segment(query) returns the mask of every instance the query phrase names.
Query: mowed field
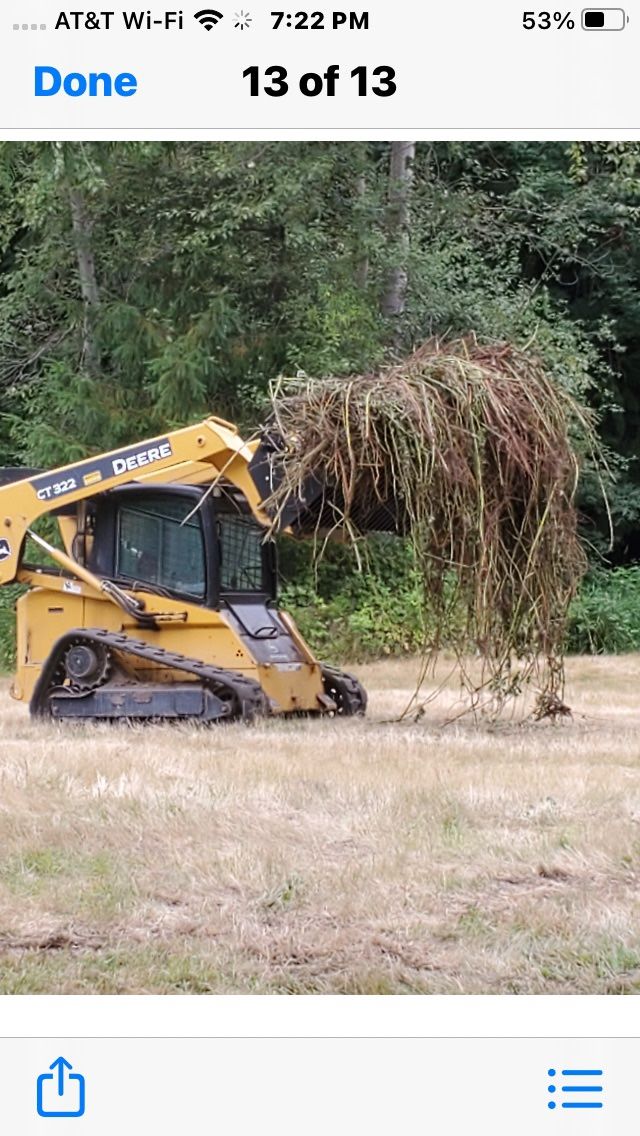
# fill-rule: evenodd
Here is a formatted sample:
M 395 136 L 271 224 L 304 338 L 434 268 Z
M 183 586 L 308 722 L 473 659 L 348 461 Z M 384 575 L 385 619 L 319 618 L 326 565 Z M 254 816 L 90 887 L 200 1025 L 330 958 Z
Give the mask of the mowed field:
M 0 681 L 0 993 L 634 993 L 640 990 L 640 656 L 571 660 L 567 696 L 575 717 L 556 726 L 509 723 L 493 731 L 466 723 L 441 726 L 455 691 L 445 692 L 417 724 L 392 722 L 410 695 L 417 666 L 411 662 L 385 662 L 357 669 L 371 692 L 371 713 L 366 721 L 270 721 L 248 728 L 35 726 Z

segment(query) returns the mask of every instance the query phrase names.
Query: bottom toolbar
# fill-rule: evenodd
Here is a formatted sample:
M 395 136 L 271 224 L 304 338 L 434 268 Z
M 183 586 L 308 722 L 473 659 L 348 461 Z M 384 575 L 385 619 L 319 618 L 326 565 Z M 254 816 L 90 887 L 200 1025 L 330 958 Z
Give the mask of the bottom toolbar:
M 630 1136 L 637 1131 L 636 1084 L 640 1039 L 283 1038 L 121 1039 L 50 1038 L 46 1039 L 0 1039 L 3 1123 L 6 1130 L 25 1136 L 47 1132 L 47 1120 L 57 1121 L 53 1131 L 98 1136 L 152 1131 L 157 1136 L 180 1133 L 234 1136 L 327 1136 L 408 1134 L 490 1132 L 495 1136 L 511 1136 L 516 1125 L 520 1136 L 558 1132 Z

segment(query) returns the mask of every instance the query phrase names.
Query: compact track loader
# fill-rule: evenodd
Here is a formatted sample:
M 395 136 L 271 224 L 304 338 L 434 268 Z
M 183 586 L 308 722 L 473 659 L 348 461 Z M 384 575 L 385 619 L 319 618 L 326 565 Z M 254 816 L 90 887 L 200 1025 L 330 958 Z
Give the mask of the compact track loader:
M 367 696 L 355 678 L 317 661 L 289 616 L 278 609 L 276 552 L 263 502 L 268 496 L 268 447 L 244 444 L 233 425 L 213 417 L 190 427 L 49 472 L 19 469 L 0 469 L 0 584 L 19 582 L 29 586 L 17 603 L 17 667 L 11 694 L 30 703 L 32 715 L 67 719 L 146 719 L 249 720 L 264 714 L 364 714 Z M 33 531 L 32 526 L 45 515 L 57 518 L 62 549 Z M 24 561 L 28 536 L 47 556 L 48 567 Z

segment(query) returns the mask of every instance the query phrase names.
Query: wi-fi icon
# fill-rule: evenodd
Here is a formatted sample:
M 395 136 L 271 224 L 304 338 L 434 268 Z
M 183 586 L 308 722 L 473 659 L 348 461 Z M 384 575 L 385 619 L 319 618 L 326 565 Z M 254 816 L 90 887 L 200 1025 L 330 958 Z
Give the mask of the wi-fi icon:
M 194 18 L 208 31 L 212 30 L 223 18 L 223 13 L 212 9 L 204 9 L 194 15 Z

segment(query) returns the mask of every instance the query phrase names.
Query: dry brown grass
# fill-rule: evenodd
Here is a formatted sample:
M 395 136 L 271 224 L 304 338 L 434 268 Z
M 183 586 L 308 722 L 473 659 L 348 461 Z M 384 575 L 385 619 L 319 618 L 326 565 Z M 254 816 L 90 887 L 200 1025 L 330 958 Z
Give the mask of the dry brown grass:
M 416 664 L 392 661 L 359 668 L 372 696 L 368 721 L 273 721 L 254 727 L 144 729 L 37 726 L 0 688 L 0 993 L 318 992 L 371 993 L 619 993 L 640 991 L 640 656 L 569 661 L 569 695 L 574 722 L 476 729 L 467 721 L 442 729 L 443 702 L 430 706 L 420 724 L 389 724 L 410 695 Z

